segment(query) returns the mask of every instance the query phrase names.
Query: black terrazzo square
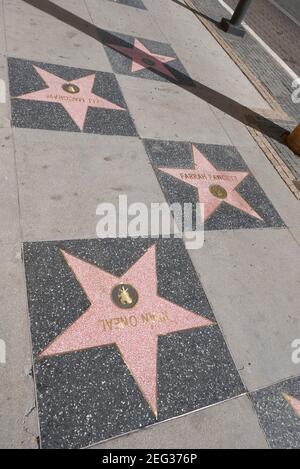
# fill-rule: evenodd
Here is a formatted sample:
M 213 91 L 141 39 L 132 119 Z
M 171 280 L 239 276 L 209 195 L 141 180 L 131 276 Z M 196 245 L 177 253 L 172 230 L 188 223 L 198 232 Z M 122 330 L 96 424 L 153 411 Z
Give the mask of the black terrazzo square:
M 221 402 L 244 393 L 244 388 L 194 268 L 181 240 L 117 239 L 27 243 L 23 246 L 30 316 L 42 448 L 80 448 L 177 416 Z M 120 288 L 126 282 L 126 291 Z
M 225 230 L 251 228 L 285 227 L 284 223 L 236 149 L 230 146 L 212 145 L 195 143 L 152 140 L 144 140 L 145 147 L 159 182 L 169 204 L 178 203 L 183 207 L 185 203 L 192 203 L 195 211 L 196 203 L 200 202 L 204 204 L 204 229 L 209 230 Z M 198 229 L 193 220 L 193 229 Z
M 261 425 L 265 433 L 271 448 L 276 449 L 300 449 L 300 375 L 299 377 L 288 380 L 259 391 L 253 393 L 251 397 Z
M 129 6 L 140 9 L 146 10 L 146 8 L 142 1 L 143 0 L 108 0 L 115 3 L 119 3 L 120 4 Z
M 187 86 L 194 86 L 193 80 L 189 77 L 187 72 L 174 51 L 170 45 L 152 40 L 115 33 L 107 33 L 108 39 L 104 40 L 104 46 L 113 70 L 116 74 L 120 74 L 153 80 L 165 81 Z
M 137 132 L 116 79 L 113 74 L 69 67 L 9 58 L 8 63 L 11 101 L 12 105 L 12 126 L 16 127 L 62 131 L 92 133 L 104 135 L 136 136 Z

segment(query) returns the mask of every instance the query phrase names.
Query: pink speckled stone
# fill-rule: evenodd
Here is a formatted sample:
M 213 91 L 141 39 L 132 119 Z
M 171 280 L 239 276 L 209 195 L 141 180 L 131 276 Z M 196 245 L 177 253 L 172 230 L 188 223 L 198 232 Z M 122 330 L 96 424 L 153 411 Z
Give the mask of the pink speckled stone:
M 71 82 L 80 88 L 80 92 L 76 94 L 71 94 L 67 92 L 62 88 L 66 83 L 67 81 L 36 66 L 34 66 L 36 71 L 44 81 L 49 88 L 25 94 L 17 97 L 19 99 L 40 101 L 58 103 L 62 105 L 79 128 L 83 130 L 87 112 L 89 107 L 102 108 L 107 109 L 126 110 L 112 103 L 107 100 L 96 95 L 92 91 L 96 75 L 94 74 L 81 78 L 75 80 Z
M 152 246 L 120 279 L 93 265 L 79 259 L 63 251 L 66 261 L 84 290 L 90 301 L 91 305 L 85 313 L 50 344 L 40 355 L 42 357 L 111 344 L 117 345 L 124 360 L 155 415 L 157 411 L 157 354 L 158 336 L 189 329 L 209 326 L 213 324 L 210 320 L 176 305 L 158 296 L 157 291 L 156 256 L 156 247 Z M 130 310 L 119 309 L 111 299 L 112 288 L 122 283 L 131 285 L 137 290 L 139 297 L 138 303 Z M 116 318 L 131 318 L 132 325 L 122 327 Z M 156 314 L 160 320 L 152 322 L 145 319 L 149 313 Z
M 193 156 L 195 169 L 159 168 L 159 170 L 197 188 L 200 202 L 204 204 L 204 220 L 207 220 L 223 202 L 233 206 L 262 221 L 262 219 L 241 196 L 235 189 L 250 174 L 247 172 L 225 171 L 217 171 L 214 167 L 194 145 L 193 147 Z M 227 191 L 227 198 L 221 199 L 214 196 L 210 191 L 210 187 L 214 185 L 219 185 Z
M 284 397 L 290 405 L 295 412 L 298 417 L 300 417 L 300 401 L 297 399 L 287 394 L 283 394 Z
M 161 55 L 153 53 L 148 49 L 137 39 L 135 39 L 133 48 L 127 47 L 110 44 L 109 47 L 118 51 L 122 53 L 128 57 L 132 59 L 132 72 L 136 72 L 147 68 L 151 68 L 163 74 L 172 78 L 172 79 L 177 80 L 175 76 L 171 72 L 164 64 L 172 61 L 177 59 L 170 57 Z M 153 65 L 148 65 L 143 61 L 146 59 L 152 59 L 154 63 Z

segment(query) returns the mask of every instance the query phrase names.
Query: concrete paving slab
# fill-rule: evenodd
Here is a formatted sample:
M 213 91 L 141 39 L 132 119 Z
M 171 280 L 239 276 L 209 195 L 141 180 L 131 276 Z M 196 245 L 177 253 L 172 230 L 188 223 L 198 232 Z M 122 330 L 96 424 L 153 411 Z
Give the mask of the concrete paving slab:
M 107 0 L 109 1 L 113 1 L 113 2 L 129 6 L 136 8 L 144 9 L 144 10 L 146 9 L 144 4 L 142 0 Z
M 8 449 L 15 448 L 36 448 L 38 431 L 33 380 L 31 372 L 31 347 L 29 333 L 29 325 L 26 301 L 26 294 L 23 267 L 21 257 L 21 245 L 9 244 L 0 244 L 0 260 L 2 268 L 0 291 L 1 308 L 0 339 L 4 341 L 6 346 L 6 364 L 0 363 L 0 447 Z
M 299 367 L 292 362 L 292 342 L 297 338 L 297 333 L 300 329 L 299 307 L 300 293 L 300 273 L 298 260 L 300 251 L 299 246 L 286 229 L 268 229 L 236 232 L 206 232 L 205 246 L 200 251 L 189 251 L 198 272 L 218 320 L 246 387 L 252 391 L 272 384 L 295 375 L 299 372 Z
M 240 153 L 261 186 L 288 227 L 296 228 L 300 228 L 300 218 L 299 201 L 294 196 L 280 176 L 262 151 L 258 146 L 249 147 L 243 147 L 237 146 L 237 149 Z
M 12 133 L 11 129 L 0 129 L 0 201 L 0 218 L 1 222 L 0 243 L 17 242 L 20 238 L 19 212 L 18 197 L 18 189 L 15 171 L 14 149 L 12 139 Z
M 6 51 L 5 31 L 4 19 L 3 10 L 3 0 L 1 0 L 0 3 L 0 54 L 4 54 Z
M 298 244 L 300 245 L 300 228 L 298 229 L 290 229 L 290 231 L 292 235 L 295 239 Z
M 170 140 L 200 141 L 204 143 L 230 144 L 229 138 L 211 110 L 205 102 L 188 92 L 175 85 L 169 83 L 165 84 L 141 79 L 123 76 L 117 77 L 129 109 L 135 121 L 139 135 L 143 138 Z
M 9 92 L 8 70 L 7 63 L 7 59 L 5 55 L 0 53 L 0 128 L 10 128 L 11 124 L 11 118 Z
M 185 5 L 182 0 L 176 1 L 178 0 L 166 0 L 162 2 L 158 0 L 143 0 L 144 3 L 147 9 L 154 17 L 158 16 L 158 10 L 161 15 L 168 21 L 175 21 L 173 22 L 181 21 L 183 22 L 190 21 L 191 17 L 193 16 L 189 9 Z
M 100 445 L 94 445 L 91 449 L 109 450 L 122 449 L 179 449 L 267 449 L 268 447 L 264 434 L 259 425 L 254 411 L 248 398 L 245 396 L 188 415 L 153 427 L 148 429 L 119 438 L 108 441 Z
M 6 127 L 10 127 L 10 115 L 8 83 L 7 63 L 6 56 L 6 41 L 5 32 L 4 13 L 3 15 L 4 7 L 3 0 L 1 0 L 0 3 L 0 128 Z
M 244 124 L 239 121 L 240 120 L 235 119 L 225 112 L 218 109 L 211 105 L 211 108 L 216 116 L 219 122 L 222 126 L 226 132 L 230 139 L 232 143 L 235 147 L 247 147 L 257 148 L 257 144 Z
M 172 0 L 165 0 L 163 3 L 157 0 L 151 1 L 147 2 L 147 7 L 155 19 L 168 41 L 175 50 L 193 79 L 233 99 L 243 105 L 254 108 L 270 109 L 267 103 L 232 60 L 226 55 L 220 45 L 214 40 L 212 36 L 194 14 L 187 9 L 183 1 L 183 6 L 179 5 Z
M 99 203 L 104 202 L 118 203 L 119 194 L 126 194 L 129 202 L 143 202 L 149 206 L 153 202 L 163 202 L 165 201 L 142 144 L 138 139 L 72 133 L 55 132 L 55 146 L 53 146 L 53 132 L 30 131 L 25 129 L 15 129 L 17 167 L 20 189 L 21 218 L 24 240 L 43 240 L 96 237 L 96 226 L 99 219 L 96 215 L 96 209 Z
M 153 19 L 151 15 L 145 10 L 135 8 L 131 8 L 126 5 L 104 1 L 100 2 L 97 0 L 87 0 L 86 3 L 94 23 L 98 27 L 108 31 L 116 32 L 135 36 L 139 36 L 150 39 L 154 39 L 160 41 L 164 41 L 164 35 Z
M 91 19 L 85 5 L 84 1 L 73 0 L 66 2 L 62 0 L 54 2 L 59 7 L 51 16 L 52 9 L 47 6 L 47 2 L 42 2 L 41 9 L 44 3 L 46 11 L 41 10 L 21 0 L 5 0 L 4 7 L 6 27 L 7 51 L 9 56 L 76 67 L 94 68 L 97 70 L 112 71 L 103 47 L 99 41 L 93 37 L 95 33 L 95 28 L 91 23 Z M 61 21 L 55 17 L 56 13 L 64 18 L 65 22 Z M 88 35 L 83 33 L 82 29 L 88 31 Z

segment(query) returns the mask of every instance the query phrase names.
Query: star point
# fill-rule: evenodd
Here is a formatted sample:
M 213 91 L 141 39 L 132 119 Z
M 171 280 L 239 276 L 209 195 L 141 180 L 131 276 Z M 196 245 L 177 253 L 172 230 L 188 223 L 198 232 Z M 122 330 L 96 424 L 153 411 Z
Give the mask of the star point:
M 89 299 L 91 304 L 89 308 L 74 322 L 48 345 L 39 356 L 40 358 L 108 345 L 115 344 L 144 397 L 155 414 L 157 414 L 157 367 L 158 337 L 180 331 L 211 326 L 213 322 L 199 314 L 187 310 L 159 296 L 157 290 L 156 257 L 156 249 L 155 244 L 125 273 L 120 277 L 116 277 L 104 271 L 100 268 L 63 251 L 62 252 L 65 260 Z M 124 284 L 138 292 L 138 302 L 130 309 L 122 309 L 117 307 L 112 298 L 112 291 L 119 288 L 120 294 L 125 291 Z
M 283 396 L 286 401 L 287 401 L 290 406 L 294 411 L 297 416 L 300 417 L 300 400 L 299 400 L 292 396 L 286 393 L 283 393 Z

